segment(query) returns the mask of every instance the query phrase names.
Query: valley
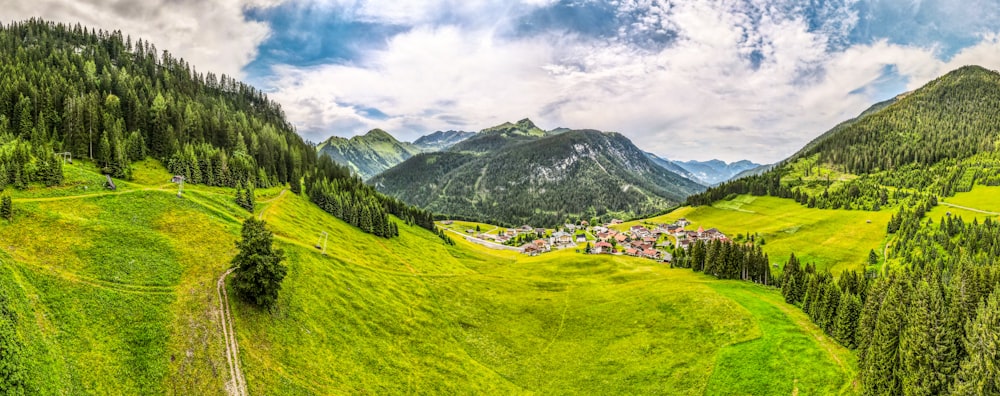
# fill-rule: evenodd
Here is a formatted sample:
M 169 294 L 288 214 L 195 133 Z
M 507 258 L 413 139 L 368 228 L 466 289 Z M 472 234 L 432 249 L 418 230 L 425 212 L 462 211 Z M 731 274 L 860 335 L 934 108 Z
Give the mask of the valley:
M 299 97 L 292 114 L 318 113 L 296 126 L 269 94 L 230 75 L 198 71 L 186 61 L 128 34 L 31 19 L 0 26 L 0 54 L 0 87 L 0 394 L 21 395 L 633 394 L 1000 395 L 1000 199 L 1000 72 L 977 66 L 959 66 L 911 90 L 894 94 L 817 136 L 778 162 L 672 161 L 646 150 L 703 148 L 705 158 L 730 158 L 733 150 L 763 150 L 782 138 L 721 117 L 705 125 L 687 116 L 645 127 L 632 122 L 672 110 L 665 102 L 602 126 L 638 128 L 646 132 L 540 127 L 529 118 L 504 123 L 505 113 L 478 114 L 496 126 L 465 133 L 471 115 L 451 113 L 465 104 L 449 100 L 391 115 L 399 97 L 376 97 L 377 106 L 349 102 L 330 90 L 327 104 Z M 348 139 L 324 130 L 322 144 L 306 140 L 330 120 L 324 111 L 338 112 L 336 125 L 370 131 Z M 408 143 L 373 125 L 373 119 L 417 137 L 427 119 L 448 126 Z M 530 67 L 548 78 L 574 80 L 589 74 L 584 68 Z M 781 109 L 763 118 L 754 103 L 754 123 L 799 116 L 801 108 Z M 567 102 L 568 98 L 534 111 L 551 122 Z M 639 89 L 642 84 L 604 85 L 603 95 Z M 846 94 L 856 101 L 875 87 Z
M 654 393 L 725 394 L 749 385 L 764 392 L 835 392 L 846 389 L 855 369 L 848 352 L 825 337 L 797 311 L 784 308 L 776 289 L 713 278 L 634 257 L 582 255 L 569 249 L 538 257 L 486 249 L 460 239 L 451 248 L 420 227 L 403 226 L 398 241 L 384 242 L 322 212 L 302 197 L 276 189 L 259 191 L 256 215 L 266 220 L 289 257 L 290 271 L 278 306 L 269 313 L 232 300 L 233 325 L 249 394 L 450 392 L 457 391 L 532 393 L 612 391 Z M 0 226 L 0 243 L 4 248 L 6 292 L 22 316 L 18 326 L 28 335 L 26 349 L 34 354 L 28 382 L 38 391 L 157 393 L 224 393 L 228 382 L 215 281 L 225 271 L 243 210 L 234 205 L 226 189 L 187 185 L 180 199 L 165 170 L 154 160 L 137 167 L 135 182 L 120 182 L 117 193 L 88 188 L 97 171 L 85 162 L 67 166 L 66 188 L 79 193 L 44 199 L 48 189 L 26 190 L 15 199 L 16 221 Z M 799 364 L 785 365 L 786 355 L 772 355 L 776 345 L 796 349 Z M 325 256 L 312 246 L 321 231 L 332 235 Z M 167 244 L 171 249 L 147 250 L 151 239 Z M 82 363 L 102 361 L 98 370 L 81 370 Z M 134 239 L 136 227 L 145 230 L 146 239 Z

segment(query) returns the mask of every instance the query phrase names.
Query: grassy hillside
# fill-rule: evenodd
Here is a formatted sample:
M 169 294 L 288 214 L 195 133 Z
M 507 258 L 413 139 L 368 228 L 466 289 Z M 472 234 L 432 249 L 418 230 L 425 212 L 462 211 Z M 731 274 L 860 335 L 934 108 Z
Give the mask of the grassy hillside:
M 423 229 L 401 225 L 399 238 L 387 240 L 368 235 L 324 213 L 304 198 L 274 189 L 259 191 L 255 215 L 265 218 L 288 256 L 289 274 L 275 310 L 267 312 L 233 301 L 235 327 L 250 394 L 455 393 L 636 393 L 673 394 L 792 393 L 826 394 L 846 389 L 856 370 L 848 353 L 825 337 L 797 311 L 784 304 L 776 290 L 711 278 L 639 259 L 586 256 L 567 251 L 531 258 L 486 249 L 459 239 L 453 248 Z M 0 287 L 15 312 L 19 337 L 24 343 L 29 389 L 38 394 L 224 394 L 227 376 L 214 284 L 232 257 L 241 219 L 249 214 L 232 203 L 231 189 L 187 186 L 184 198 L 176 198 L 176 186 L 162 182 L 169 176 L 155 160 L 138 164 L 135 183 L 122 182 L 114 194 L 93 186 L 95 169 L 83 163 L 66 166 L 67 186 L 56 189 L 35 189 L 15 193 L 15 222 L 0 222 Z M 325 256 L 313 246 L 323 230 L 331 235 Z
M 732 238 L 740 234 L 757 233 L 766 240 L 763 248 L 773 263 L 784 264 L 792 252 L 804 263 L 814 263 L 820 269 L 827 269 L 836 274 L 846 269 L 862 270 L 871 249 L 881 252 L 887 239 L 886 225 L 893 212 L 889 210 L 875 212 L 842 210 L 810 209 L 788 199 L 744 195 L 717 202 L 710 206 L 684 207 L 663 216 L 624 224 L 624 226 L 645 222 L 656 224 L 672 222 L 680 218 L 686 218 L 693 223 L 688 229 L 695 229 L 701 225 L 706 229 L 715 227 Z

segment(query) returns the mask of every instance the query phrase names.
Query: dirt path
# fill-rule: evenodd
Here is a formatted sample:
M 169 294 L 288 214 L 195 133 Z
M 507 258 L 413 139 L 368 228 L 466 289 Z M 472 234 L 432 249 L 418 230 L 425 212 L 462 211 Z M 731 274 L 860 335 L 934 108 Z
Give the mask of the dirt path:
M 276 206 L 283 197 L 287 190 L 283 189 L 276 197 L 269 200 L 260 202 L 261 203 L 267 203 L 269 204 L 266 208 L 262 209 L 259 215 L 258 220 L 263 220 L 265 213 L 273 207 Z
M 227 384 L 227 389 L 230 395 L 237 396 L 247 396 L 246 382 L 240 366 L 239 353 L 239 348 L 233 326 L 225 282 L 226 277 L 236 269 L 234 268 L 225 272 L 217 281 L 217 292 L 220 306 L 219 313 L 225 342 L 226 356 L 230 374 L 230 380 Z
M 957 205 L 941 201 L 939 201 L 939 204 L 960 209 L 990 215 L 1000 215 L 998 212 L 994 212 L 973 208 Z

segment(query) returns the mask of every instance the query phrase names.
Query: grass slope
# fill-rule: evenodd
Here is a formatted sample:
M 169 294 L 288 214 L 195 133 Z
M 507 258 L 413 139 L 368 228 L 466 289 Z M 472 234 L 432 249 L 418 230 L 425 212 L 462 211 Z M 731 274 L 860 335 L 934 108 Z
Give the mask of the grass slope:
M 276 190 L 259 190 L 256 215 L 266 219 L 288 257 L 289 272 L 276 309 L 264 312 L 234 300 L 233 311 L 241 358 L 251 394 L 543 393 L 662 394 L 786 393 L 795 388 L 807 393 L 829 393 L 846 388 L 855 370 L 848 353 L 818 332 L 799 312 L 782 303 L 776 290 L 710 278 L 636 258 L 584 256 L 568 250 L 531 258 L 478 246 L 457 238 L 457 246 L 449 247 L 428 231 L 400 224 L 401 237 L 389 241 L 367 235 L 317 209 L 304 198 Z M 25 343 L 31 391 L 40 394 L 224 394 L 227 377 L 214 283 L 232 257 L 241 219 L 249 214 L 233 204 L 230 190 L 188 186 L 181 200 L 160 165 L 151 161 L 140 164 L 135 183 L 120 183 L 119 193 L 110 194 L 98 188 L 80 189 L 95 178 L 88 164 L 67 165 L 69 194 L 54 190 L 32 190 L 15 196 L 16 222 L 0 222 L 0 287 L 18 316 L 17 329 Z M 323 230 L 331 235 L 325 257 L 313 246 Z
M 880 251 L 887 238 L 886 225 L 893 212 L 887 209 L 879 212 L 810 209 L 788 199 L 743 195 L 730 200 L 719 201 L 711 206 L 684 207 L 662 216 L 623 224 L 622 228 L 641 223 L 669 223 L 681 218 L 686 218 L 693 223 L 687 229 L 697 229 L 700 225 L 707 229 L 713 227 L 732 237 L 738 234 L 759 233 L 765 238 L 764 251 L 769 254 L 770 262 L 783 264 L 793 252 L 803 263 L 815 263 L 818 269 L 829 268 L 835 275 L 846 269 L 863 269 L 870 249 Z

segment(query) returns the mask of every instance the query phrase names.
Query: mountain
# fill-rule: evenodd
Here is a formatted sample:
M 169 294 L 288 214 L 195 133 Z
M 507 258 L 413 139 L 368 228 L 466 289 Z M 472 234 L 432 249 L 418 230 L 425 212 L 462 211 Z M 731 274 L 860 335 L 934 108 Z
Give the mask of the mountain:
M 655 213 L 683 200 L 686 196 L 704 190 L 703 186 L 664 169 L 651 160 L 622 134 L 579 129 L 549 137 L 527 120 L 515 124 L 507 123 L 488 129 L 444 152 L 420 154 L 369 180 L 380 191 L 426 209 L 460 218 L 487 219 L 511 225 L 526 223 L 551 226 L 570 218 L 613 217 L 630 217 Z
M 855 118 L 845 121 L 819 136 L 794 155 L 765 172 L 723 184 L 688 198 L 690 204 L 706 204 L 731 195 L 747 193 L 792 198 L 809 207 L 876 210 L 887 205 L 894 205 L 906 197 L 932 193 L 944 196 L 970 190 L 975 184 L 1000 185 L 1000 123 L 996 118 L 996 109 L 1000 107 L 1000 73 L 975 66 L 966 66 L 935 79 L 919 89 L 876 104 Z
M 426 135 L 422 136 L 413 142 L 412 144 L 418 148 L 423 152 L 432 152 L 444 150 L 477 134 L 474 132 L 470 132 L 450 130 L 448 131 L 439 131 Z
M 363 179 L 367 179 L 408 159 L 423 150 L 413 144 L 399 141 L 388 133 L 380 129 L 374 129 L 363 135 L 355 136 L 350 139 L 334 136 L 317 146 L 317 151 L 322 155 L 328 156 L 336 163 L 347 166 Z
M 683 177 L 707 186 L 707 184 L 700 182 L 698 178 L 694 174 L 673 162 L 658 156 L 652 153 L 645 152 L 645 155 L 656 164 L 669 171 L 677 174 Z
M 777 165 L 775 164 L 765 164 L 749 169 L 743 171 L 733 176 L 730 180 L 740 179 L 744 177 L 763 174 L 771 169 Z
M 514 123 L 507 122 L 490 128 L 484 129 L 473 136 L 451 147 L 451 151 L 459 152 L 476 153 L 482 154 L 495 151 L 521 143 L 537 140 L 548 135 L 545 131 L 539 128 L 529 119 L 524 119 Z
M 705 185 L 714 185 L 729 180 L 741 172 L 755 168 L 761 165 L 745 160 L 730 163 L 715 159 L 707 161 L 671 161 L 676 165 L 693 175 L 693 179 Z

